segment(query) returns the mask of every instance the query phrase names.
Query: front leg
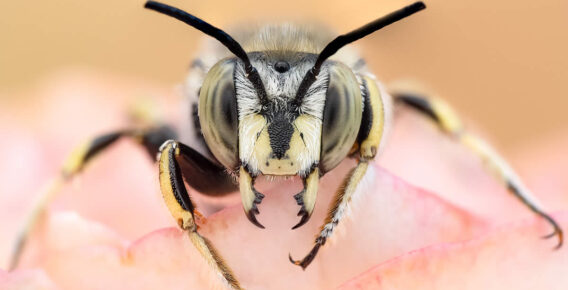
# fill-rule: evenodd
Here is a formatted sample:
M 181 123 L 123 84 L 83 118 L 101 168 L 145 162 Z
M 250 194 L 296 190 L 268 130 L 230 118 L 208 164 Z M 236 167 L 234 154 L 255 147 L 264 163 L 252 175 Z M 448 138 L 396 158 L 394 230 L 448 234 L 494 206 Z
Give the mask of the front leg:
M 175 133 L 169 126 L 162 126 L 153 128 L 121 130 L 101 135 L 86 142 L 79 146 L 72 152 L 63 165 L 60 174 L 51 180 L 45 191 L 40 194 L 40 199 L 37 201 L 29 215 L 26 217 L 24 225 L 20 230 L 16 239 L 11 255 L 10 260 L 9 269 L 15 269 L 18 265 L 20 258 L 33 231 L 50 204 L 58 195 L 62 186 L 82 171 L 89 162 L 104 152 L 119 140 L 123 138 L 131 138 L 137 141 L 155 158 L 156 154 L 161 143 L 156 143 L 175 137 Z
M 311 251 L 301 260 L 294 260 L 290 254 L 289 258 L 292 263 L 305 269 L 314 259 L 319 250 L 333 233 L 335 228 L 345 215 L 347 209 L 357 191 L 358 186 L 366 173 L 370 162 L 374 159 L 378 151 L 383 136 L 385 116 L 384 105 L 380 90 L 376 83 L 376 81 L 367 76 L 362 76 L 365 89 L 364 94 L 366 97 L 365 110 L 363 114 L 368 123 L 361 125 L 365 133 L 361 135 L 357 143 L 359 161 L 356 167 L 350 171 L 344 179 L 342 184 L 337 191 L 328 211 L 328 215 L 320 229 L 320 233 L 316 236 L 315 243 Z
M 290 255 L 289 258 L 292 263 L 301 267 L 304 269 L 312 262 L 318 252 L 320 247 L 324 245 L 328 237 L 330 237 L 338 223 L 344 216 L 348 206 L 353 197 L 360 182 L 364 176 L 369 166 L 369 162 L 365 160 L 361 160 L 358 164 L 345 178 L 342 184 L 336 194 L 323 225 L 322 226 L 318 235 L 315 240 L 315 243 L 311 251 L 300 261 L 296 261 Z
M 62 186 L 74 177 L 82 172 L 87 165 L 114 145 L 118 140 L 126 138 L 136 140 L 149 154 L 154 161 L 161 145 L 168 139 L 177 138 L 174 130 L 168 126 L 158 126 L 144 129 L 131 129 L 121 130 L 101 135 L 86 142 L 75 149 L 65 162 L 59 175 L 53 179 L 45 191 L 41 193 L 40 198 L 26 218 L 24 226 L 20 229 L 11 254 L 9 269 L 15 269 L 30 237 L 47 208 L 58 195 Z M 231 176 L 225 172 L 225 168 L 211 161 L 194 150 L 185 146 L 187 154 L 183 155 L 184 162 L 181 163 L 181 170 L 187 175 L 193 176 L 187 183 L 193 188 L 207 195 L 220 195 L 236 191 L 237 187 Z
M 185 159 L 190 159 L 194 153 L 192 149 L 176 141 L 169 140 L 162 145 L 159 157 L 159 177 L 161 190 L 166 204 L 172 215 L 176 220 L 181 229 L 187 232 L 192 243 L 214 271 L 223 277 L 223 282 L 234 289 L 242 289 L 235 276 L 210 241 L 198 233 L 198 227 L 195 222 L 195 214 L 200 215 L 192 201 L 185 187 L 182 175 L 180 164 Z M 191 179 L 191 176 L 187 176 L 186 179 Z

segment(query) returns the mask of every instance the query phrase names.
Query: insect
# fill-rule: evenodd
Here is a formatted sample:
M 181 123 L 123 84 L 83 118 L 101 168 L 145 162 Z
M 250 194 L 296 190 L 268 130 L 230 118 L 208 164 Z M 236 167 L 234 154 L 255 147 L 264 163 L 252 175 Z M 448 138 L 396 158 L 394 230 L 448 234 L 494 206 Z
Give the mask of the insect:
M 193 114 L 193 124 L 199 133 L 196 137 L 206 150 L 197 150 L 182 143 L 176 132 L 167 126 L 120 130 L 95 138 L 78 149 L 64 166 L 61 180 L 65 181 L 79 173 L 89 161 L 122 138 L 134 138 L 153 156 L 158 156 L 160 187 L 167 206 L 180 227 L 189 233 L 192 242 L 213 269 L 232 288 L 241 288 L 240 283 L 209 241 L 199 234 L 195 220 L 199 216 L 184 184 L 184 180 L 197 191 L 214 196 L 240 191 L 245 216 L 256 226 L 264 228 L 256 216 L 264 195 L 254 188 L 255 181 L 260 175 L 300 176 L 305 188 L 294 196 L 300 208 L 300 220 L 292 229 L 305 225 L 314 210 L 320 177 L 334 169 L 344 158 L 355 158 L 358 164 L 344 177 L 343 186 L 338 189 L 311 251 L 300 260 L 290 259 L 292 264 L 307 268 L 341 220 L 370 163 L 380 151 L 386 122 L 392 113 L 388 105 L 392 98 L 399 104 L 409 106 L 434 121 L 442 131 L 488 162 L 511 192 L 536 214 L 547 220 L 555 230 L 548 237 L 558 236 L 557 248 L 563 244 L 563 234 L 557 223 L 538 206 L 532 195 L 508 164 L 484 141 L 464 130 L 454 112 L 441 100 L 410 94 L 390 95 L 365 67 L 364 62 L 355 55 L 341 56 L 337 52 L 345 46 L 378 30 L 424 9 L 425 5 L 419 1 L 327 42 L 321 35 L 326 33 L 310 28 L 290 26 L 269 26 L 246 34 L 240 43 L 227 33 L 184 11 L 155 1 L 148 1 L 144 7 L 175 18 L 214 38 L 232 54 L 221 51 L 212 61 L 202 58 L 193 62 L 189 78 L 197 85 L 190 90 Z M 53 190 L 35 210 L 21 236 L 13 260 L 15 265 L 37 217 L 54 195 Z

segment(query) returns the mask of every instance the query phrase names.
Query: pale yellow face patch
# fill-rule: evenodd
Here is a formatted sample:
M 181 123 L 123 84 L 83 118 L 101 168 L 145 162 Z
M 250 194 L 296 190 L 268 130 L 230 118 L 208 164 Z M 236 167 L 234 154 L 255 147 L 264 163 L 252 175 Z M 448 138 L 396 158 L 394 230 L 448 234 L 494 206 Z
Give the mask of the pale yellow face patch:
M 319 162 L 321 133 L 321 120 L 315 117 L 305 114 L 299 116 L 294 122 L 294 130 L 290 142 L 290 148 L 285 152 L 285 157 L 281 159 L 273 158 L 273 153 L 270 143 L 269 135 L 267 130 L 268 124 L 265 118 L 258 114 L 247 116 L 240 121 L 239 126 L 239 146 L 240 150 L 239 155 L 242 162 L 248 165 L 248 168 L 254 173 L 261 173 L 265 175 L 307 175 L 310 171 L 313 164 Z

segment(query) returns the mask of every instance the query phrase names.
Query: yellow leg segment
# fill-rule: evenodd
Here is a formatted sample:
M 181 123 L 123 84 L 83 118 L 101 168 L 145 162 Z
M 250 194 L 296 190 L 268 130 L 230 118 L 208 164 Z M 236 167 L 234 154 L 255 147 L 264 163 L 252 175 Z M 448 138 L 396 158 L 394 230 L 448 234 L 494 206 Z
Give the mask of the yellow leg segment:
M 552 217 L 547 214 L 539 204 L 533 193 L 529 190 L 511 167 L 490 145 L 480 138 L 464 130 L 460 120 L 457 115 L 448 104 L 439 99 L 431 98 L 425 98 L 420 96 L 400 94 L 396 99 L 399 102 L 409 106 L 428 116 L 433 119 L 443 132 L 450 137 L 458 141 L 465 146 L 482 159 L 488 168 L 507 188 L 512 193 L 524 204 L 532 211 L 549 222 L 553 228 L 553 232 L 544 238 L 558 237 L 557 249 L 561 247 L 563 243 L 563 231 Z
M 199 234 L 197 225 L 195 223 L 195 215 L 201 215 L 196 210 L 185 187 L 180 168 L 177 160 L 183 153 L 180 148 L 180 144 L 170 139 L 160 147 L 159 162 L 159 177 L 161 190 L 166 204 L 172 215 L 176 220 L 181 229 L 187 232 L 192 243 L 203 257 L 215 273 L 219 274 L 225 284 L 233 289 L 242 289 L 235 276 L 209 240 Z

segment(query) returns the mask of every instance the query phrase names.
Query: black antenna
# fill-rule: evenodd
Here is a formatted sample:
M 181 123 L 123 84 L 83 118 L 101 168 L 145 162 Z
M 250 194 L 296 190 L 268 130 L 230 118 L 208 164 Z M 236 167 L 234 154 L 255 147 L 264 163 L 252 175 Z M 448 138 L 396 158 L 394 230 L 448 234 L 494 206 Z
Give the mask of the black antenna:
M 235 55 L 244 62 L 245 66 L 246 76 L 253 84 L 262 103 L 264 104 L 268 102 L 265 89 L 259 74 L 257 70 L 252 65 L 246 53 L 239 43 L 228 34 L 219 28 L 215 27 L 199 18 L 192 15 L 180 9 L 155 1 L 147 1 L 144 7 L 175 18 L 197 29 L 206 34 L 215 38 L 230 50 Z
M 393 12 L 361 27 L 346 34 L 340 35 L 328 44 L 320 53 L 314 65 L 306 74 L 299 87 L 294 101 L 299 107 L 308 89 L 316 80 L 322 65 L 325 60 L 337 52 L 341 48 L 346 45 L 362 38 L 382 28 L 407 17 L 417 12 L 426 8 L 425 4 L 420 1 Z

